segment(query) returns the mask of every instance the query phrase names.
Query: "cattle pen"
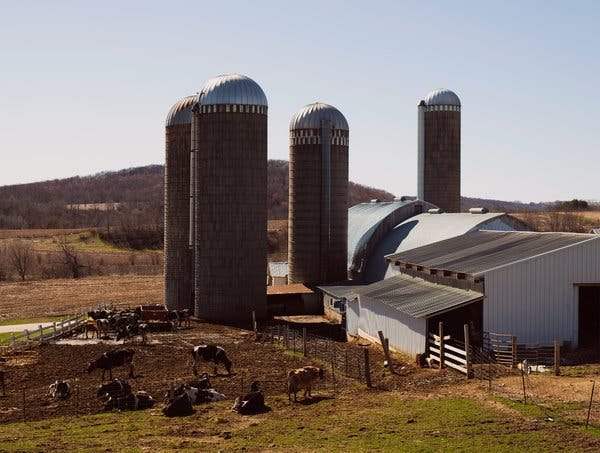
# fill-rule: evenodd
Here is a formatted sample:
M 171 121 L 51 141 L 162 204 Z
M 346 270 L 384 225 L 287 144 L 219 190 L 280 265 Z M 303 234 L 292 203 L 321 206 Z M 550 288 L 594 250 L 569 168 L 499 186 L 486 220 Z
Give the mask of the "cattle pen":
M 329 365 L 331 376 L 334 381 L 337 372 L 347 377 L 352 378 L 371 386 L 370 348 L 362 345 L 336 341 L 326 337 L 307 332 L 306 328 L 299 329 L 293 328 L 286 324 L 278 324 L 266 326 L 257 332 L 257 340 L 263 342 L 271 342 L 279 345 L 295 354 L 300 354 L 304 356 L 319 360 Z

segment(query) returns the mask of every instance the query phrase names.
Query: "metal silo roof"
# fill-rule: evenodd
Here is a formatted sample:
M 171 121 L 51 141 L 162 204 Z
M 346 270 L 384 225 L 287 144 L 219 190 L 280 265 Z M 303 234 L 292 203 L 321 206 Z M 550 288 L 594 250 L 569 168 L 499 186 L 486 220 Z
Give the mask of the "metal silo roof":
M 205 84 L 201 91 L 200 100 L 200 105 L 213 105 L 230 104 L 247 105 L 268 106 L 266 95 L 258 84 L 253 80 L 246 76 L 238 74 L 224 74 L 211 79 Z
M 166 119 L 165 123 L 166 127 L 185 124 L 191 124 L 192 120 L 192 106 L 196 103 L 198 99 L 198 95 L 188 96 L 175 103 L 168 113 Z
M 425 97 L 424 101 L 427 106 L 434 105 L 447 105 L 462 106 L 459 97 L 452 91 L 444 88 L 440 88 L 432 91 Z
M 303 129 L 317 129 L 321 128 L 321 121 L 326 120 L 330 121 L 335 129 L 346 130 L 350 130 L 346 119 L 342 113 L 336 108 L 328 104 L 317 102 L 306 105 L 293 116 L 290 122 L 290 130 Z

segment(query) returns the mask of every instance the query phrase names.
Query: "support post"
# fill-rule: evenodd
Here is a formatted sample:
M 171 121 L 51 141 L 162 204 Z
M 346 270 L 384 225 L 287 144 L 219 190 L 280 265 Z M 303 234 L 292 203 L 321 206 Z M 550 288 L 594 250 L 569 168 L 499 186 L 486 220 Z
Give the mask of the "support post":
M 364 349 L 365 370 L 365 377 L 367 385 L 367 387 L 371 388 L 372 386 L 370 373 L 369 352 L 368 348 Z
M 255 311 L 252 311 L 252 327 L 255 334 L 257 333 L 257 328 L 256 315 Z
M 470 341 L 469 328 L 468 324 L 464 324 L 464 336 L 465 352 L 465 356 L 466 364 L 465 362 L 467 373 L 467 379 L 470 379 L 472 376 L 471 354 L 470 351 Z
M 303 327 L 303 356 L 306 357 L 307 355 L 307 332 L 306 327 Z
M 511 337 L 512 357 L 512 368 L 515 368 L 517 365 L 517 339 L 516 335 Z
M 387 338 L 385 338 L 383 332 L 380 330 L 378 333 L 382 346 L 388 365 L 390 372 L 394 373 L 394 371 L 390 353 L 389 350 L 389 343 Z
M 444 368 L 444 335 L 443 322 L 439 322 L 439 332 L 438 330 L 439 337 L 440 355 L 439 359 L 440 365 L 440 370 Z
M 593 398 L 595 386 L 595 381 L 591 381 L 593 382 L 591 394 L 589 403 L 587 416 L 586 423 L 586 429 L 587 429 L 589 422 Z
M 554 340 L 554 374 L 557 376 L 561 375 L 560 374 L 560 344 L 558 340 Z
M 39 325 L 39 339 L 40 343 L 42 343 L 44 338 L 43 337 L 43 329 L 42 325 Z

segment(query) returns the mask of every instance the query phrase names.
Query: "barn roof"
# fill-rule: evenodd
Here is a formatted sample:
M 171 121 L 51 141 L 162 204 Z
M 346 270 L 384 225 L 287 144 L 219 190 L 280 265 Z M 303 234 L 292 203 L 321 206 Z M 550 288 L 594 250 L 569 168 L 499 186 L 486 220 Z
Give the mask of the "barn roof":
M 407 315 L 417 318 L 426 318 L 479 300 L 485 297 L 482 293 L 431 283 L 421 279 L 405 275 L 398 275 L 363 287 L 358 290 L 360 299 L 372 300 L 383 303 Z
M 272 277 L 286 277 L 288 274 L 288 263 L 286 262 L 270 262 L 268 263 L 268 267 L 269 275 Z
M 327 294 L 333 297 L 340 298 L 351 299 L 355 298 L 358 293 L 360 289 L 365 287 L 366 285 L 358 284 L 354 281 L 350 280 L 349 281 L 334 283 L 325 285 L 321 285 L 317 286 L 318 289 Z
M 424 268 L 468 274 L 475 276 L 483 275 L 486 271 L 507 265 L 587 241 L 600 240 L 597 235 L 570 233 L 553 233 L 482 231 L 476 231 L 425 246 L 385 256 L 387 261 L 392 262 L 420 266 Z

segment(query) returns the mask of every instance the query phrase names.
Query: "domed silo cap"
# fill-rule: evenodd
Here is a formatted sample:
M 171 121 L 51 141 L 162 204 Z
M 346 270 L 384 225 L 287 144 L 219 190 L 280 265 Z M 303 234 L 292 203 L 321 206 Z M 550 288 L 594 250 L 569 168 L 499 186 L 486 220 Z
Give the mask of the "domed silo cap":
M 346 119 L 342 113 L 336 108 L 328 104 L 317 102 L 306 105 L 293 116 L 290 122 L 290 130 L 305 129 L 316 129 L 321 128 L 321 120 L 328 120 L 332 124 L 333 128 L 348 131 L 349 127 Z
M 451 105 L 460 107 L 461 103 L 459 97 L 452 91 L 444 88 L 440 88 L 432 91 L 425 97 L 424 101 L 427 106 L 438 105 Z
M 247 105 L 268 106 L 266 95 L 259 85 L 253 80 L 246 76 L 238 74 L 224 74 L 211 79 L 205 84 L 201 91 L 199 101 L 200 105 L 223 105 L 230 104 Z
M 198 95 L 188 96 L 182 99 L 175 104 L 173 106 L 169 111 L 166 118 L 165 125 L 167 127 L 186 124 L 191 124 L 192 120 L 192 109 L 194 105 L 198 100 Z

